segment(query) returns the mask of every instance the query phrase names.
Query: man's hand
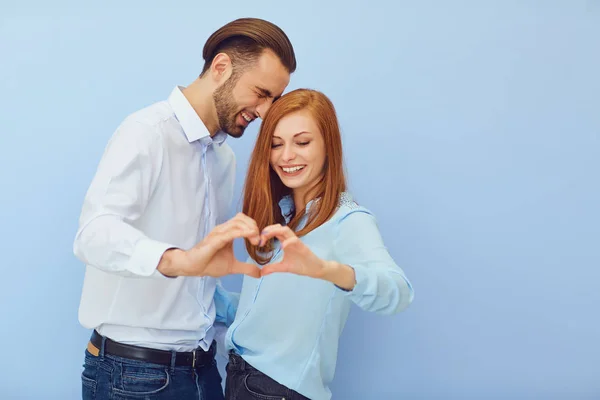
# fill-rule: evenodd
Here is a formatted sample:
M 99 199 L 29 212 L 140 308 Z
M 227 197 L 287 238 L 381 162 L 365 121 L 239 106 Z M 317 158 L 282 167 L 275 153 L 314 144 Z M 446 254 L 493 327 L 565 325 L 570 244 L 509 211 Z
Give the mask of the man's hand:
M 167 276 L 204 276 L 219 277 L 231 274 L 244 274 L 255 277 L 260 277 L 260 270 L 256 265 L 239 261 L 235 258 L 233 250 L 233 241 L 237 238 L 248 238 L 252 244 L 258 245 L 260 237 L 256 222 L 240 212 L 235 217 L 224 223 L 215 227 L 202 241 L 189 250 L 185 251 L 177 249 L 171 249 L 164 253 L 158 268 L 159 272 Z

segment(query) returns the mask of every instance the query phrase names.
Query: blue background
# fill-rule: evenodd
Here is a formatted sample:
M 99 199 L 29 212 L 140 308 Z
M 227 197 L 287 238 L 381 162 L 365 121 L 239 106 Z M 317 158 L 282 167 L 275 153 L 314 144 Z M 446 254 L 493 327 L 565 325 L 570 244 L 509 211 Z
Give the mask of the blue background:
M 37 1 L 3 2 L 0 6 L 0 209 L 3 288 L 0 292 L 0 399 L 79 399 L 84 348 L 90 332 L 78 326 L 77 313 L 84 269 L 71 250 L 83 197 L 108 138 L 126 114 L 166 97 L 176 84 L 188 85 L 202 69 L 201 49 L 208 35 L 228 21 L 243 16 L 263 17 L 281 25 L 294 43 L 300 65 L 288 88 L 313 87 L 329 95 L 339 111 L 351 188 L 360 203 L 375 211 L 388 249 L 410 277 L 416 292 L 414 304 L 403 314 L 383 318 L 354 309 L 342 337 L 338 367 L 333 387 L 334 399 L 600 399 L 599 291 L 600 261 L 600 1 L 452 1 L 394 2 L 324 1 L 286 2 L 257 0 L 252 2 L 139 1 L 90 3 Z M 229 140 L 238 156 L 237 189 L 233 213 L 240 205 L 240 188 L 258 123 L 240 140 Z M 240 276 L 226 278 L 227 288 L 240 288 Z M 235 244 L 239 257 L 244 255 L 241 245 Z

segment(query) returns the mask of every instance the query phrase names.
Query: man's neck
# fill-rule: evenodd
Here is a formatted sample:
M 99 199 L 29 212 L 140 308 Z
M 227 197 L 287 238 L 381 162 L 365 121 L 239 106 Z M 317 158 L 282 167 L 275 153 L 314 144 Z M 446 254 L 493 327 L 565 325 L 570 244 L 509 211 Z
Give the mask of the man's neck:
M 186 87 L 181 91 L 204 124 L 209 132 L 211 137 L 215 136 L 219 129 L 218 123 L 214 109 L 214 102 L 212 96 L 213 91 L 204 80 L 199 78 Z

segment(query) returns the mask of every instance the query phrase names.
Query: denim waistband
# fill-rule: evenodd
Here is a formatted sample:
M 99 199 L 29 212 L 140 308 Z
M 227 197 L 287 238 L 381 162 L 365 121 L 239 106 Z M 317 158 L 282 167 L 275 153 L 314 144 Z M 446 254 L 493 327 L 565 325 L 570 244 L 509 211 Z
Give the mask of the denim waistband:
M 234 370 L 238 371 L 259 372 L 258 370 L 249 364 L 239 355 L 233 351 L 230 351 L 229 356 L 229 366 Z

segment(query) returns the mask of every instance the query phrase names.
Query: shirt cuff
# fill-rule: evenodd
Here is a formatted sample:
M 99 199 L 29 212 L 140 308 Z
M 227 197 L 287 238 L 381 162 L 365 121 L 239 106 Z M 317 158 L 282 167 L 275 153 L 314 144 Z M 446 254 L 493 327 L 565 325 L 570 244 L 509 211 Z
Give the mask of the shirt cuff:
M 139 276 L 149 277 L 157 272 L 156 269 L 165 251 L 169 249 L 176 248 L 176 246 L 145 238 L 138 241 L 136 245 L 133 253 L 128 263 L 127 270 Z
M 366 289 L 368 279 L 366 273 L 365 268 L 359 265 L 350 265 L 346 264 L 354 270 L 355 276 L 355 285 L 353 289 L 348 290 L 341 287 L 335 284 L 336 287 L 344 292 L 348 295 L 355 295 L 362 296 Z
M 357 268 L 354 266 L 346 264 L 344 264 L 350 267 L 354 271 L 355 279 L 355 284 L 353 289 L 348 289 L 338 286 L 340 285 L 334 284 L 335 287 L 344 292 L 350 294 L 348 293 L 353 293 L 356 289 L 358 285 L 359 280 Z

